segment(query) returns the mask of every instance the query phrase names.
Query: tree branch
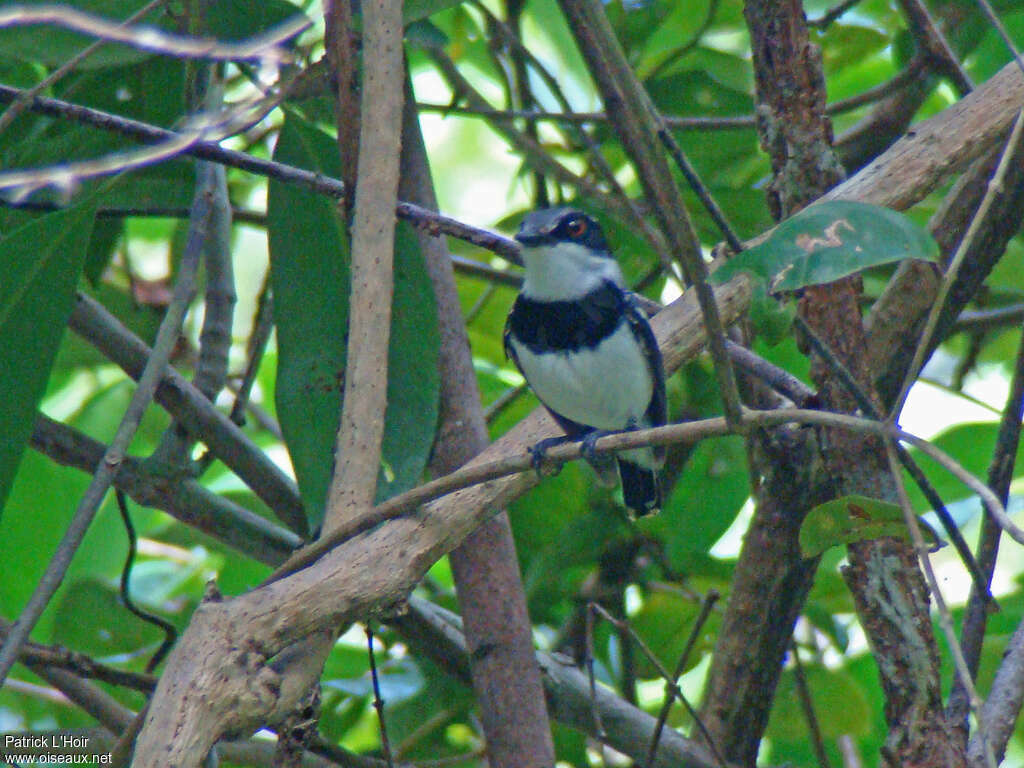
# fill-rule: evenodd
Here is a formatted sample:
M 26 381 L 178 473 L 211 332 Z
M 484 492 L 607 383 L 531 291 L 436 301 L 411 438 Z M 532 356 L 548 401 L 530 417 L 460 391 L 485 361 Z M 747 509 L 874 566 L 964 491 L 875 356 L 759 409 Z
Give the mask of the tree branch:
M 540 671 L 553 716 L 561 723 L 594 738 L 598 736 L 594 726 L 593 709 L 597 709 L 608 745 L 639 763 L 646 760 L 648 748 L 658 724 L 657 720 L 601 686 L 592 699 L 588 679 L 569 659 L 558 654 L 536 652 L 534 657 Z M 420 598 L 412 597 L 409 604 L 409 612 L 389 620 L 415 649 L 433 660 L 450 674 L 464 682 L 469 682 L 469 651 L 459 618 Z M 701 746 L 672 729 L 666 729 L 661 737 L 654 762 L 643 763 L 649 768 L 722 768 Z
M 364 57 L 360 131 L 352 251 L 349 327 L 342 413 L 335 451 L 336 463 L 328 494 L 323 530 L 330 531 L 371 509 L 376 492 L 387 399 L 388 359 L 392 305 L 395 211 L 399 173 L 403 93 L 403 64 L 401 0 L 372 0 L 363 4 L 363 43 L 374 55 Z
M 284 524 L 297 533 L 305 534 L 307 525 L 304 510 L 295 484 L 245 434 L 175 370 L 169 367 L 164 372 L 155 393 L 155 400 L 186 427 L 188 431 L 200 439 L 260 497 Z M 77 297 L 69 322 L 70 327 L 133 378 L 139 378 L 151 353 L 150 349 L 115 318 L 97 301 L 81 293 Z
M 179 148 L 173 155 L 184 155 L 211 161 L 284 182 L 298 184 L 336 199 L 343 199 L 346 194 L 345 185 L 340 181 L 321 174 L 220 147 L 217 142 L 187 139 L 182 134 L 139 121 L 55 99 L 37 97 L 32 100 L 30 111 L 72 120 L 117 133 L 137 141 L 150 144 L 174 142 Z M 494 252 L 518 264 L 518 247 L 515 241 L 490 231 L 470 226 L 442 214 L 434 213 L 406 202 L 400 202 L 395 206 L 397 216 L 435 235 L 448 234 Z M 0 101 L 12 101 L 25 94 L 23 90 L 0 84 Z
M 509 520 L 504 512 L 500 512 L 472 532 L 449 556 L 466 630 L 466 639 L 472 649 L 487 649 L 486 653 L 471 654 L 472 673 L 490 763 L 495 766 L 551 766 L 555 756 L 541 682 L 533 654 L 533 634 Z M 447 475 L 487 448 L 489 440 L 464 319 L 450 260 L 444 241 L 421 234 L 419 241 L 433 289 L 438 314 L 440 403 L 438 431 L 428 472 L 435 477 Z M 430 209 L 437 208 L 428 158 L 413 103 L 406 101 L 400 194 Z
M 300 538 L 289 530 L 279 527 L 245 508 L 210 491 L 190 477 L 154 473 L 146 462 L 126 456 L 119 464 L 113 478 L 113 484 L 142 506 L 164 510 L 180 521 L 268 565 L 277 565 L 303 543 Z M 108 448 L 73 428 L 39 414 L 31 440 L 32 447 L 57 462 L 92 474 Z

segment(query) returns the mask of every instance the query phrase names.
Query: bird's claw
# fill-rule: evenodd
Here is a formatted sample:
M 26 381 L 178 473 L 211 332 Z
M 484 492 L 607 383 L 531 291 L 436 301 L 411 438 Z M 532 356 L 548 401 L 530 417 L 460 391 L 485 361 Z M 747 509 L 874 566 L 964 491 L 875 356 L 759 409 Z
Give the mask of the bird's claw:
M 537 474 L 539 479 L 544 477 L 544 464 L 547 452 L 550 448 L 566 443 L 570 438 L 565 436 L 542 439 L 526 450 L 531 455 L 531 467 Z M 555 476 L 561 469 L 561 465 L 557 465 L 550 474 Z
M 586 434 L 581 440 L 580 451 L 582 456 L 589 461 L 594 461 L 596 458 L 596 443 L 600 438 L 619 433 L 617 430 L 595 430 Z M 627 431 L 632 427 L 627 427 Z

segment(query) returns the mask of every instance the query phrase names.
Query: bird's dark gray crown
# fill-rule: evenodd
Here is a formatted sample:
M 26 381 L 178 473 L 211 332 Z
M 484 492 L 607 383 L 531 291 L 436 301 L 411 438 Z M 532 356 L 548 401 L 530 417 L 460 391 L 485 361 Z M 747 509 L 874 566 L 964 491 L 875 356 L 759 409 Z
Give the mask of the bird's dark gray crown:
M 530 246 L 554 245 L 560 243 L 575 243 L 585 247 L 598 254 L 611 257 L 601 226 L 595 219 L 580 211 L 569 208 L 552 208 L 536 210 L 526 215 L 515 238 L 523 245 Z

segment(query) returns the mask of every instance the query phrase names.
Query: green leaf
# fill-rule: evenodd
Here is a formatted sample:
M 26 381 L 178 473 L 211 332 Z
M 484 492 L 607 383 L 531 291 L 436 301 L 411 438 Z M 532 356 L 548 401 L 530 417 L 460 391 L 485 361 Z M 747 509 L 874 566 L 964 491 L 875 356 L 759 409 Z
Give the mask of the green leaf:
M 16 230 L 0 241 L 0 337 L 4 342 L 5 365 L 0 376 L 0 389 L 4 394 L 0 405 L 0 510 L 3 505 L 35 419 L 37 403 L 42 395 L 69 314 L 74 293 L 83 264 L 93 225 L 95 200 L 91 199 L 72 208 L 44 216 Z
M 425 19 L 433 14 L 459 4 L 463 1 L 461 0 L 407 0 L 403 4 L 403 21 L 405 25 L 409 25 L 421 20 Z
M 763 279 L 772 293 L 793 291 L 806 286 L 831 282 L 867 268 L 912 258 L 935 261 L 938 257 L 938 248 L 931 236 L 905 216 L 887 208 L 850 201 L 830 201 L 810 206 L 779 225 L 764 242 L 736 256 L 713 274 L 713 281 L 722 283 L 738 272 L 749 272 Z
M 268 230 L 279 354 L 276 394 L 278 414 L 310 521 L 320 523 L 334 460 L 335 439 L 340 417 L 346 356 L 350 271 L 349 238 L 346 223 L 339 217 L 333 200 L 297 187 L 271 181 L 268 197 Z M 378 482 L 378 500 L 404 491 L 420 481 L 431 447 L 437 416 L 439 341 L 433 295 L 414 233 L 404 224 L 396 229 L 393 312 L 389 356 L 388 399 L 382 454 L 384 466 Z M 275 151 L 276 160 L 334 176 L 339 175 L 337 143 L 330 137 L 291 112 L 286 117 Z
M 303 14 L 297 5 L 285 0 L 219 0 L 206 6 L 206 20 L 210 35 L 220 40 L 245 40 L 267 32 L 283 23 Z M 295 37 L 283 43 L 283 47 L 292 47 Z
M 330 463 L 334 446 L 334 432 L 339 422 L 347 332 L 347 291 L 349 280 L 349 239 L 346 224 L 338 215 L 331 200 L 298 187 L 270 181 L 268 193 L 268 232 L 279 354 L 276 393 L 278 415 L 310 520 L 321 521 L 331 469 Z M 326 136 L 288 114 L 276 145 L 275 160 L 335 175 L 337 145 Z
M 50 67 L 60 66 L 94 41 L 95 37 L 75 32 L 55 24 L 34 24 L 8 27 L 0 30 L 0 57 L 24 61 L 38 62 Z M 92 69 L 140 61 L 153 55 L 139 48 L 112 42 L 108 42 L 76 65 L 77 69 Z M 62 4 L 116 23 L 128 18 L 144 5 L 144 0 L 66 0 Z M 161 26 L 157 23 L 159 14 L 154 13 L 146 20 L 149 26 Z M 33 6 L 49 5 L 45 0 L 29 0 L 24 5 Z M 169 18 L 165 23 L 165 27 L 171 27 Z
M 685 569 L 693 557 L 705 554 L 732 524 L 750 494 L 749 475 L 743 438 L 733 436 L 699 442 L 686 464 L 685 470 L 672 492 L 660 515 L 649 518 L 651 522 L 642 521 L 640 526 L 649 532 L 656 532 L 665 540 L 665 555 L 674 568 Z
M 829 501 L 810 510 L 801 527 L 799 541 L 804 558 L 814 557 L 837 545 L 889 536 L 907 538 L 908 534 L 901 509 L 898 505 L 865 496 L 849 495 Z
M 832 743 L 841 735 L 863 736 L 870 732 L 872 724 L 872 713 L 868 693 L 858 679 L 842 669 L 830 669 L 818 664 L 805 663 L 804 674 L 816 710 L 821 716 L 819 722 L 823 738 Z M 767 734 L 772 741 L 807 744 L 809 732 L 797 689 L 795 675 L 791 669 L 785 669 L 780 678 Z
M 115 247 L 120 239 L 124 229 L 124 221 L 119 219 L 96 219 L 88 248 L 84 272 L 87 279 L 94 288 L 99 285 L 102 276 L 113 256 Z
M 645 597 L 642 609 L 630 619 L 632 626 L 664 668 L 673 670 L 701 609 L 697 601 L 682 599 L 677 595 L 661 592 L 650 592 Z M 700 662 L 704 654 L 713 648 L 721 620 L 720 613 L 712 613 L 708 618 L 689 657 L 684 671 L 687 671 Z M 642 678 L 653 679 L 659 677 L 658 671 L 646 657 L 636 653 L 637 675 Z

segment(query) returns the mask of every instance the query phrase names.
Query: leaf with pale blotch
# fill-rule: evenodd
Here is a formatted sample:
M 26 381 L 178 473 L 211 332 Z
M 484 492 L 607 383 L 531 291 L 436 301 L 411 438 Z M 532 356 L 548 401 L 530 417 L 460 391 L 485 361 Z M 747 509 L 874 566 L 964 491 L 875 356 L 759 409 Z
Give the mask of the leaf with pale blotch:
M 833 546 L 888 536 L 907 538 L 908 534 L 901 509 L 898 505 L 873 498 L 857 495 L 849 495 L 829 501 L 810 510 L 801 526 L 799 540 L 803 556 L 807 558 L 818 556 Z
M 738 272 L 747 272 L 764 282 L 771 293 L 790 292 L 806 286 L 831 282 L 868 268 L 908 259 L 938 260 L 938 248 L 931 236 L 907 217 L 888 208 L 851 201 L 830 201 L 810 206 L 779 225 L 764 242 L 738 255 L 715 272 L 713 279 L 722 283 Z

